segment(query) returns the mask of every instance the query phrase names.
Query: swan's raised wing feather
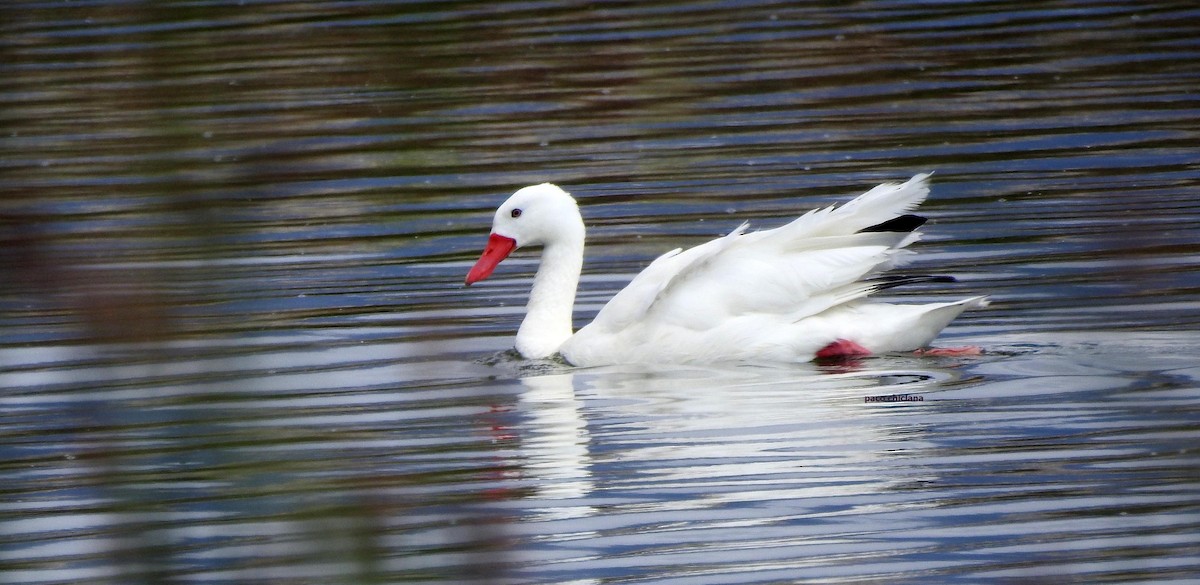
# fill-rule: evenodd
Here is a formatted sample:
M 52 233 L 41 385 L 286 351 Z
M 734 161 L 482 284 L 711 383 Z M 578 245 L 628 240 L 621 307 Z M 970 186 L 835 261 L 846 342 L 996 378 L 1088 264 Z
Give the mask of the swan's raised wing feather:
M 875 287 L 860 282 L 864 277 L 897 264 L 902 248 L 916 239 L 915 233 L 863 231 L 913 210 L 928 194 L 927 175 L 917 175 L 904 184 L 882 184 L 843 206 L 813 210 L 781 228 L 745 234 L 745 224 L 728 235 L 684 251 L 675 250 L 659 257 L 603 308 L 590 326 L 616 332 L 635 323 L 653 322 L 702 330 L 736 316 L 768 312 L 797 320 L 869 294 Z

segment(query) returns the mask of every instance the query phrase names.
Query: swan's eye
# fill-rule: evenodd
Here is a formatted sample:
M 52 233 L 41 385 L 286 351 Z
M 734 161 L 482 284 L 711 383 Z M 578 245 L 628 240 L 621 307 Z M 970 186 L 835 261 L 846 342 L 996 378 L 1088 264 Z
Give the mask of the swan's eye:
M 512 218 L 518 218 L 522 215 L 522 210 L 518 208 L 512 210 L 510 214 Z

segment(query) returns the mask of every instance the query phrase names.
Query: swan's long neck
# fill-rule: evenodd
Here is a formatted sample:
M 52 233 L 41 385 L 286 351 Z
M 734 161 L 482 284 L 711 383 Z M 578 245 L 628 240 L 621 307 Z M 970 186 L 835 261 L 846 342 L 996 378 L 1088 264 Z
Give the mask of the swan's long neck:
M 527 306 L 527 313 L 517 333 L 515 346 L 524 357 L 532 359 L 548 357 L 558 351 L 559 347 L 572 335 L 572 315 L 575 296 L 583 259 L 583 239 L 581 234 L 579 238 L 548 243 L 544 248 L 540 265 L 535 277 Z

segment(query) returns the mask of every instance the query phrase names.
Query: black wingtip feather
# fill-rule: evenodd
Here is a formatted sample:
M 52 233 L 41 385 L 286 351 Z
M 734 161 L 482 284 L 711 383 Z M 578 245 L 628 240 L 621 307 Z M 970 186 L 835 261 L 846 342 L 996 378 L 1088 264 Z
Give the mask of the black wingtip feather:
M 921 216 L 910 214 L 905 214 L 869 227 L 860 230 L 860 233 L 865 232 L 895 232 L 899 233 L 912 232 L 927 222 L 927 218 Z
M 958 281 L 953 276 L 943 275 L 896 275 L 894 276 L 882 276 L 870 279 L 875 291 L 883 290 L 911 284 L 928 283 L 953 283 Z

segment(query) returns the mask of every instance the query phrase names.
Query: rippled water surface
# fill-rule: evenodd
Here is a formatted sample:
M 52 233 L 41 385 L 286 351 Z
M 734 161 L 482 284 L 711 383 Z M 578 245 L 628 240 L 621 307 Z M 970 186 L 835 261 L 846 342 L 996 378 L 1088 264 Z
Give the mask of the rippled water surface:
M 0 4 L 0 524 L 0 583 L 253 583 L 1194 583 L 1200 580 L 1200 12 L 1193 2 L 290 2 L 62 2 L 17 0 Z M 980 357 L 879 356 L 850 363 L 573 369 L 507 357 L 537 258 L 520 252 L 486 282 L 464 289 L 461 280 L 485 241 L 492 209 L 519 185 L 554 180 L 576 195 L 591 231 L 576 317 L 580 325 L 656 254 L 726 233 L 744 220 L 769 228 L 807 210 L 922 171 L 936 171 L 917 269 L 959 277 L 898 293 L 912 300 L 991 294 L 993 307 L 960 317 L 940 342 L 983 347 Z

